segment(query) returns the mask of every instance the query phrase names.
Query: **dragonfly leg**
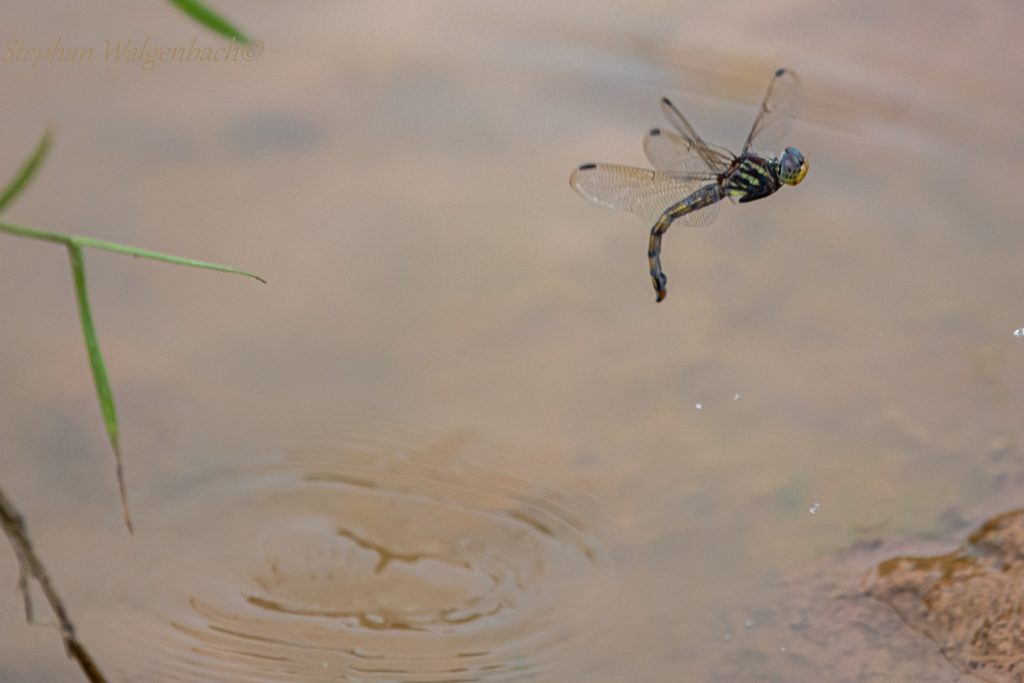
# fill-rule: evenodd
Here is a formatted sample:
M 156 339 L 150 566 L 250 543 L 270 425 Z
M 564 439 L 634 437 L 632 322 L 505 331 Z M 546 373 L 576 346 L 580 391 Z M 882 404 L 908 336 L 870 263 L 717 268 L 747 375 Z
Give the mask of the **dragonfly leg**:
M 661 215 L 651 229 L 648 252 L 649 267 L 653 285 L 656 292 L 656 301 L 660 302 L 666 297 L 667 293 L 666 285 L 667 277 L 662 270 L 660 258 L 662 236 L 676 219 L 721 200 L 723 196 L 721 188 L 718 184 L 713 183 L 698 189 L 689 196 L 666 209 Z

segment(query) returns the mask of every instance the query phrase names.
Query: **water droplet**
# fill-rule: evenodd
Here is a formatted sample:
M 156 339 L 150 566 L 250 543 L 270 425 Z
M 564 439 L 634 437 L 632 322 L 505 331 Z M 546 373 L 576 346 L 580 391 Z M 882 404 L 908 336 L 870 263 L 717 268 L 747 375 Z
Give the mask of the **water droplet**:
M 749 618 L 743 622 L 745 627 L 749 629 L 753 627 L 754 623 L 753 619 Z
M 733 397 L 734 402 L 735 401 L 738 401 L 742 399 L 743 398 L 741 394 L 739 393 L 735 393 Z
M 811 514 L 815 514 L 820 510 L 821 506 L 819 502 L 813 502 L 809 508 L 809 513 Z
M 1024 337 L 1024 328 L 1019 328 L 1015 330 L 1014 330 L 1013 334 L 1014 336 L 1019 338 Z
M 723 636 L 724 640 L 729 641 L 733 638 L 733 637 L 732 633 L 727 632 L 723 634 Z
M 779 652 L 786 652 L 786 647 L 784 646 L 780 646 L 779 650 L 781 651 Z
M 696 404 L 696 408 L 699 412 L 700 411 L 703 409 L 703 404 L 699 402 L 697 403 Z

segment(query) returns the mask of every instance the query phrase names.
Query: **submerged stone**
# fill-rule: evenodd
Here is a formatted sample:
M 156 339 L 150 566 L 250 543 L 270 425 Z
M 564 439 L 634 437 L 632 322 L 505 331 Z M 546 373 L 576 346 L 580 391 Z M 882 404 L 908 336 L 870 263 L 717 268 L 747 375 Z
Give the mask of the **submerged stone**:
M 962 544 L 875 539 L 866 540 L 776 580 L 751 599 L 734 603 L 709 632 L 734 634 L 730 642 L 697 641 L 688 656 L 709 658 L 708 670 L 700 672 L 699 680 L 761 683 L 891 683 L 895 681 L 928 681 L 932 683 L 1024 683 L 1024 508 L 994 516 L 969 533 Z M 742 628 L 752 614 L 756 628 Z
M 892 607 L 906 624 L 930 638 L 952 664 L 985 680 L 1014 682 L 1024 680 L 1024 508 L 993 517 L 970 535 L 962 546 L 951 553 L 931 556 L 899 556 L 883 561 L 865 579 L 865 588 L 870 595 Z

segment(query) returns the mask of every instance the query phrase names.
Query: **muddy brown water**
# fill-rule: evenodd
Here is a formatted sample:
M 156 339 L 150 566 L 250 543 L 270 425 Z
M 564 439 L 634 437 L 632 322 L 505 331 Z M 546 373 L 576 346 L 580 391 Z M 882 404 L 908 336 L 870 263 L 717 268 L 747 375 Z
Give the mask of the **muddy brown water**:
M 300 11 L 270 3 L 216 3 L 265 45 L 251 62 L 142 64 L 105 58 L 107 43 L 220 44 L 163 3 L 35 3 L 6 7 L 0 33 L 1 173 L 12 173 L 50 122 L 58 133 L 53 155 L 34 186 L 3 218 L 236 265 L 261 273 L 271 284 L 100 254 L 86 255 L 95 315 L 118 403 L 137 536 L 126 537 L 76 318 L 65 257 L 56 247 L 0 237 L 0 485 L 19 505 L 85 640 L 114 681 L 552 681 L 831 680 L 837 656 L 784 659 L 801 648 L 768 613 L 779 600 L 815 606 L 831 584 L 841 595 L 885 559 L 951 553 L 973 528 L 1021 503 L 985 506 L 998 491 L 1012 491 L 1024 467 L 1024 336 L 1018 181 L 1022 174 L 1021 15 L 1011 3 L 933 3 L 927 13 L 882 2 L 651 3 L 307 2 Z M 801 75 L 806 102 L 789 138 L 811 161 L 806 181 L 759 203 L 725 206 L 710 229 L 671 229 L 663 245 L 670 296 L 656 306 L 646 272 L 647 222 L 586 203 L 568 188 L 568 172 L 587 160 L 643 165 L 642 134 L 661 122 L 657 100 L 668 94 L 708 140 L 739 147 L 772 70 L 784 65 Z M 908 623 L 876 599 L 869 616 L 852 617 L 849 603 L 810 631 L 843 648 L 844 680 L 971 680 L 938 651 L 952 641 Z M 24 625 L 12 557 L 1 553 L 0 680 L 13 683 L 80 681 L 51 630 Z M 94 58 L 32 65 L 7 58 L 9 42 L 47 47 L 93 47 Z M 912 552 L 915 538 L 941 547 Z

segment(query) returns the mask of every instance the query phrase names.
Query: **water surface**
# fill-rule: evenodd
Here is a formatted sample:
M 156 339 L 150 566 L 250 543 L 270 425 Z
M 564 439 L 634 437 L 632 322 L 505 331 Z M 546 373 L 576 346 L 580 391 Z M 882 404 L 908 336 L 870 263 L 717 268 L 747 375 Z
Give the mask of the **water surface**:
M 114 680 L 481 680 L 650 681 L 715 680 L 716 663 L 742 647 L 742 634 L 769 635 L 752 610 L 783 579 L 866 537 L 942 537 L 1020 472 L 1024 309 L 1016 187 L 1021 157 L 1020 15 L 1010 3 L 937 3 L 925 14 L 879 2 L 651 3 L 308 3 L 301 12 L 255 1 L 222 8 L 266 46 L 259 59 L 239 64 L 1 63 L 4 165 L 12 172 L 50 121 L 58 130 L 55 152 L 38 181 L 5 218 L 245 267 L 268 278 L 270 285 L 96 253 L 88 256 L 95 313 L 119 406 L 137 537 L 126 538 L 61 251 L 50 246 L 6 238 L 0 251 L 3 487 L 19 504 L 82 633 Z M 672 228 L 663 245 L 670 297 L 656 306 L 646 271 L 647 223 L 584 202 L 567 187 L 568 172 L 583 161 L 643 164 L 642 135 L 659 121 L 658 98 L 669 94 L 708 140 L 740 147 L 771 72 L 783 65 L 801 74 L 806 100 L 790 139 L 811 161 L 807 180 L 761 203 L 724 207 L 713 229 Z M 215 41 L 164 5 L 36 3 L 9 8 L 0 39 L 97 46 L 129 38 L 173 45 Z M 0 593 L 0 679 L 20 683 L 80 680 L 52 633 L 24 625 L 16 592 Z M 0 584 L 15 585 L 16 565 L 0 560 Z M 765 661 L 765 677 L 788 668 Z

